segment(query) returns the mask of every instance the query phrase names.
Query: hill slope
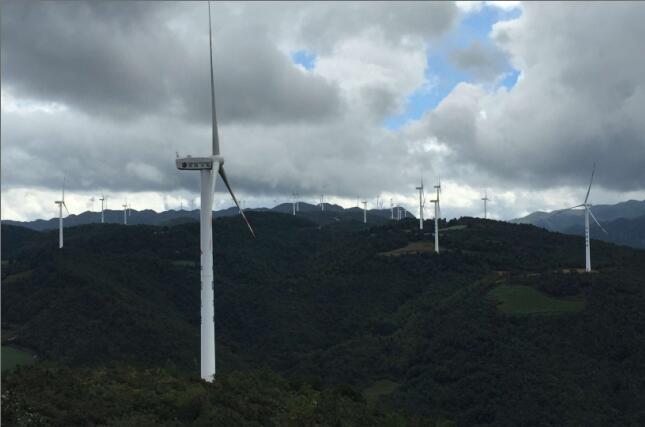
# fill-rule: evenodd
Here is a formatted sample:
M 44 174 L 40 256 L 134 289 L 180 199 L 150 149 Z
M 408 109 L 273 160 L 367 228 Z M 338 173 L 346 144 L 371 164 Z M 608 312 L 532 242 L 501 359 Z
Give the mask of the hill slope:
M 584 245 L 580 237 L 550 233 L 535 227 L 468 218 L 442 223 L 442 254 L 433 254 L 431 233 L 419 234 L 414 219 L 367 228 L 325 226 L 303 218 L 268 212 L 249 212 L 259 238 L 252 240 L 237 217 L 214 220 L 218 370 L 222 375 L 265 367 L 294 383 L 324 390 L 346 384 L 386 410 L 435 420 L 450 419 L 461 425 L 571 425 L 642 424 L 645 418 L 642 408 L 645 352 L 645 252 L 594 241 L 591 248 L 595 274 L 578 274 L 571 271 L 584 265 Z M 13 342 L 36 351 L 44 362 L 84 370 L 70 376 L 84 378 L 106 365 L 124 364 L 139 372 L 153 368 L 174 370 L 188 376 L 197 374 L 199 311 L 198 225 L 190 223 L 172 227 L 93 225 L 69 228 L 64 251 L 57 250 L 55 232 L 44 232 L 12 252 L 3 269 L 2 325 L 14 332 Z M 577 300 L 577 309 L 525 315 L 498 309 L 495 289 L 502 287 L 532 288 L 540 302 Z M 30 391 L 17 385 L 28 380 L 30 370 L 16 375 L 9 389 Z
M 175 225 L 199 221 L 199 210 L 171 210 L 160 212 L 149 210 L 138 211 L 131 208 L 127 217 L 127 223 L 131 225 Z M 325 203 L 325 211 L 321 210 L 320 206 L 300 202 L 298 211 L 296 216 L 306 218 L 320 224 L 327 224 L 335 222 L 352 220 L 358 222 L 363 222 L 363 210 L 358 208 L 350 208 L 346 209 L 338 205 Z M 59 225 L 58 217 L 45 220 L 25 221 L 3 220 L 1 224 L 19 226 L 38 231 L 53 230 L 58 229 Z M 87 211 L 80 214 L 70 214 L 64 218 L 64 227 L 72 227 L 80 225 L 96 224 L 101 222 L 101 213 Z M 392 214 L 390 209 L 371 209 L 367 214 L 369 223 L 380 224 L 390 219 Z M 270 212 L 292 214 L 293 208 L 291 203 L 284 203 L 271 208 L 263 208 L 245 209 L 245 212 Z M 123 224 L 124 219 L 123 210 L 106 210 L 104 212 L 104 222 L 112 224 Z M 214 218 L 226 217 L 239 215 L 238 209 L 234 207 L 212 212 Z M 406 211 L 404 216 L 414 218 L 412 214 Z
M 645 201 L 631 200 L 613 205 L 597 205 L 592 208 L 594 213 L 609 234 L 605 234 L 591 219 L 591 237 L 614 243 L 638 248 L 645 249 Z M 511 220 L 512 223 L 531 224 L 552 231 L 556 231 L 568 234 L 584 235 L 584 210 L 571 210 L 556 214 L 548 212 L 535 212 L 525 217 Z

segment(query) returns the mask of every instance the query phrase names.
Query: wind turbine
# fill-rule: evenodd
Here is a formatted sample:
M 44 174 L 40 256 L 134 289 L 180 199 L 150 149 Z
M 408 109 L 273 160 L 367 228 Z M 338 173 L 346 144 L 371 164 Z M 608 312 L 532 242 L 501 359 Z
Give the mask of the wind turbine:
M 419 191 L 419 229 L 423 231 L 423 210 L 425 202 L 424 196 L 424 192 L 423 179 L 421 179 L 421 185 L 415 189 Z
M 321 211 L 324 211 L 324 193 L 321 193 L 320 198 Z
M 597 219 L 591 210 L 592 204 L 588 203 L 588 200 L 593 179 L 595 172 L 596 166 L 594 162 L 589 187 L 583 204 L 578 205 L 568 208 L 556 211 L 553 213 L 558 214 L 565 211 L 572 210 L 579 207 L 583 207 L 585 211 L 585 253 L 586 257 L 585 261 L 585 271 L 590 273 L 591 269 L 590 244 L 590 240 L 589 217 L 590 215 L 603 232 L 608 233 L 602 226 Z
M 296 199 L 297 197 L 296 193 L 292 193 L 293 198 L 292 202 L 292 206 L 293 216 L 297 215 L 296 214 L 297 207 L 297 203 Z
M 481 199 L 484 203 L 484 219 L 487 219 L 487 203 L 490 199 L 487 196 L 487 189 L 485 192 L 485 197 Z
M 103 195 L 103 193 L 102 192 L 101 197 L 99 200 L 101 201 L 101 223 L 104 223 L 104 205 L 107 205 L 107 196 Z
M 433 186 L 436 190 L 436 199 L 431 201 L 434 205 L 434 220 L 435 230 L 434 234 L 435 246 L 435 252 L 439 254 L 439 236 L 438 219 L 440 216 L 440 195 L 441 189 L 440 178 L 438 185 Z
M 63 222 L 62 210 L 63 206 L 67 212 L 68 215 L 70 213 L 69 212 L 65 203 L 64 198 L 65 182 L 65 178 L 64 178 L 62 190 L 62 197 L 60 201 L 55 201 L 55 204 L 57 204 L 59 208 L 59 248 L 63 248 Z
M 238 202 L 231 188 L 224 169 L 224 159 L 220 154 L 219 140 L 216 116 L 214 88 L 212 46 L 211 12 L 209 1 L 208 6 L 209 29 L 210 81 L 212 124 L 212 155 L 204 157 L 194 157 L 176 158 L 176 167 L 180 170 L 200 171 L 201 180 L 200 219 L 201 311 L 201 343 L 200 347 L 201 355 L 201 378 L 209 382 L 213 382 L 216 372 L 214 313 L 213 270 L 213 248 L 212 219 L 213 197 L 217 173 L 219 175 L 239 210 L 251 233 L 255 237 L 253 230 Z
M 390 198 L 391 212 L 391 220 L 394 220 L 394 209 L 393 200 L 394 199 Z
M 366 224 L 367 222 L 366 214 L 367 210 L 366 209 L 367 201 L 363 200 L 365 201 L 360 202 L 363 204 L 364 220 L 363 222 Z
M 128 206 L 127 201 L 122 205 L 123 209 L 123 217 L 124 225 L 127 225 L 127 216 Z

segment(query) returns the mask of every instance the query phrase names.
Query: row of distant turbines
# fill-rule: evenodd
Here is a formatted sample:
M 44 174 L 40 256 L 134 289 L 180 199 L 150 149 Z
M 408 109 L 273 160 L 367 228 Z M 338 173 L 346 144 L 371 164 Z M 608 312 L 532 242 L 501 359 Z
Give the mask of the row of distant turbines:
M 200 257 L 201 277 L 201 342 L 200 347 L 201 357 L 200 362 L 201 378 L 210 382 L 215 379 L 216 367 L 214 308 L 213 244 L 212 221 L 213 196 L 218 175 L 226 187 L 253 236 L 254 232 L 232 190 L 224 170 L 224 159 L 220 152 L 215 102 L 213 68 L 211 14 L 209 1 L 208 6 L 209 32 L 210 79 L 212 127 L 212 154 L 202 157 L 176 157 L 176 168 L 182 170 L 199 171 L 201 179 L 200 218 Z M 589 215 L 600 225 L 591 211 L 588 201 L 591 184 L 590 183 L 584 203 L 564 210 L 584 207 L 585 211 L 586 270 L 590 271 Z M 435 249 L 439 253 L 439 236 L 438 221 L 440 214 L 441 183 L 435 184 L 436 196 L 430 202 L 434 204 L 435 214 Z M 422 180 L 420 186 L 415 188 L 419 191 L 419 228 L 423 230 L 423 210 L 425 203 L 424 185 Z M 63 188 L 63 198 L 55 203 L 59 205 L 60 244 L 62 248 L 62 209 L 65 205 Z M 293 210 L 294 216 L 299 210 L 299 204 L 294 193 Z M 364 222 L 367 222 L 367 201 L 363 199 Z M 489 200 L 487 194 L 483 197 L 484 205 L 484 216 L 487 217 L 486 204 Z M 101 218 L 103 223 L 103 203 L 108 197 L 101 196 L 102 205 Z M 124 224 L 127 220 L 127 202 L 124 206 Z M 324 210 L 324 194 L 320 196 L 321 210 Z M 393 204 L 391 217 L 394 218 Z
M 59 248 L 63 248 L 64 244 L 63 225 L 63 206 L 69 215 L 69 212 L 65 202 L 65 177 L 63 180 L 62 195 L 61 200 L 55 201 L 59 208 Z M 97 199 L 101 202 L 101 209 L 100 213 L 101 223 L 105 222 L 104 212 L 107 207 L 108 196 L 101 194 L 101 198 Z M 122 206 L 123 210 L 123 224 L 127 226 L 127 217 L 131 215 L 131 206 L 126 200 Z M 96 201 L 95 197 L 91 197 L 89 200 L 91 204 L 91 211 L 94 212 L 94 202 Z

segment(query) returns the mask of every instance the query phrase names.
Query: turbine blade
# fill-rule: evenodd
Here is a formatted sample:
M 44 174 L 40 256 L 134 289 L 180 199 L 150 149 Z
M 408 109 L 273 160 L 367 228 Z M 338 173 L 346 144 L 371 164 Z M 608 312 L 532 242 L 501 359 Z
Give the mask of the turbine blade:
M 594 163 L 592 172 L 590 182 L 586 196 L 584 202 L 586 204 L 588 199 L 595 172 L 596 165 Z
M 67 207 L 63 199 L 62 204 L 64 206 L 67 213 L 69 216 L 69 212 Z
M 215 102 L 214 88 L 213 65 L 212 42 L 211 14 L 210 2 L 209 0 L 208 5 L 209 29 L 209 44 L 210 66 L 210 78 L 211 100 L 212 124 L 212 145 L 213 155 L 220 155 L 219 142 L 217 122 Z
M 590 208 L 588 209 L 591 216 L 596 223 L 601 229 L 605 234 L 609 234 L 608 233 L 605 229 L 599 222 L 593 213 Z
M 253 229 L 251 225 L 240 206 L 235 196 L 229 183 L 223 167 L 224 166 L 220 165 L 219 170 L 219 174 L 233 199 L 242 217 L 246 223 L 251 233 L 254 238 L 256 237 Z
M 584 204 L 579 204 L 581 205 L 578 205 L 567 208 L 554 211 L 551 212 L 551 214 L 556 214 L 556 215 L 575 208 L 584 206 Z

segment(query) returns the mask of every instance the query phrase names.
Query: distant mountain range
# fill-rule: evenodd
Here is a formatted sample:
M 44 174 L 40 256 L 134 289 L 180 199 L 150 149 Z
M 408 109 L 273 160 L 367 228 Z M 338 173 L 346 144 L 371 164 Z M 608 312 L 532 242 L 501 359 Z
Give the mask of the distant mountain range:
M 592 238 L 632 247 L 645 249 L 645 201 L 630 200 L 613 205 L 598 205 L 592 207 L 593 212 L 608 233 L 606 234 L 591 220 L 590 231 Z M 556 213 L 538 211 L 521 218 L 511 220 L 512 223 L 522 223 L 535 225 L 551 231 L 555 231 L 567 234 L 584 235 L 584 210 L 571 210 L 555 214 Z
M 338 205 L 325 203 L 323 212 L 319 205 L 300 202 L 297 215 L 313 221 L 321 225 L 344 221 L 363 221 L 363 209 L 354 207 L 346 209 Z M 183 210 L 158 211 L 150 210 L 131 210 L 127 220 L 128 224 L 161 225 L 175 225 L 199 221 L 199 210 Z M 58 217 L 47 220 L 26 221 L 2 220 L 2 224 L 20 226 L 39 231 L 52 230 L 58 228 Z M 70 227 L 96 223 L 100 222 L 101 212 L 86 211 L 80 214 L 70 214 L 64 218 L 64 227 Z M 391 218 L 391 209 L 373 209 L 367 211 L 368 221 L 371 225 L 383 223 Z M 293 210 L 292 203 L 283 203 L 271 208 L 263 208 L 245 209 L 245 211 L 262 212 L 270 211 L 281 213 L 292 214 Z M 104 210 L 105 223 L 123 223 L 123 210 Z M 226 209 L 213 212 L 213 217 L 218 218 L 238 215 L 239 211 L 235 206 Z M 402 215 L 409 218 L 415 218 L 409 211 L 402 211 Z

